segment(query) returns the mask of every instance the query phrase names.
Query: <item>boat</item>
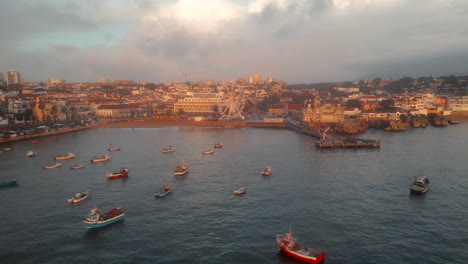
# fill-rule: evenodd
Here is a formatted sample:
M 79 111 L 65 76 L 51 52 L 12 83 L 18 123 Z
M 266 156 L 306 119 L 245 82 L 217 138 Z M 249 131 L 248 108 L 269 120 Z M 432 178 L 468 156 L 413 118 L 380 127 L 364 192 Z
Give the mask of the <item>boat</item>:
M 108 148 L 108 151 L 119 151 L 122 149 L 118 146 L 119 147 L 112 147 L 112 146 Z
M 270 175 L 272 171 L 270 166 L 268 166 L 260 173 L 264 176 L 268 176 Z
M 39 144 L 39 142 L 37 141 L 31 141 L 32 144 Z
M 164 153 L 171 153 L 175 151 L 175 148 L 172 146 L 170 144 L 168 148 L 163 148 L 162 151 Z
M 214 152 L 214 150 L 213 149 L 206 151 L 202 152 L 203 155 L 213 154 Z
M 79 169 L 84 168 L 84 165 L 80 164 L 76 164 L 78 165 L 73 165 L 68 168 L 76 170 Z
M 51 169 L 61 167 L 61 163 L 56 163 L 52 165 L 47 165 L 43 168 L 46 169 Z
M 422 175 L 422 172 L 421 175 L 411 184 L 410 188 L 410 192 L 416 194 L 424 194 L 429 189 L 429 185 L 428 187 L 430 181 L 427 177 Z
M 3 147 L 2 152 L 7 152 L 12 150 L 11 146 L 10 148 L 6 147 L 8 148 L 4 148 Z
M 246 187 L 242 187 L 238 188 L 238 189 L 234 191 L 234 194 L 239 195 L 245 194 L 246 190 Z
M 154 196 L 157 198 L 160 198 L 165 196 L 171 192 L 172 190 L 173 185 L 171 184 L 167 184 L 163 186 L 159 192 L 156 192 Z
M 277 235 L 276 240 L 278 245 L 282 251 L 291 256 L 306 262 L 308 263 L 317 264 L 322 262 L 325 257 L 325 253 L 323 249 L 314 248 L 310 248 L 306 246 L 300 245 L 297 241 L 299 240 L 293 236 L 293 235 L 290 229 L 286 235 Z
M 129 172 L 130 171 L 126 168 L 121 168 L 119 172 L 110 173 L 106 173 L 106 176 L 109 178 L 114 178 L 127 177 Z
M 103 227 L 109 225 L 118 221 L 123 220 L 125 214 L 123 210 L 119 207 L 111 209 L 110 211 L 104 214 L 95 207 L 94 207 L 88 215 L 82 221 L 88 229 L 91 229 Z
M 28 157 L 33 157 L 38 155 L 38 153 L 37 152 L 29 151 L 26 153 L 27 158 Z
M 223 143 L 221 142 L 217 142 L 219 143 L 215 143 L 213 147 L 216 148 L 222 148 L 223 147 Z
M 87 189 L 79 193 L 76 193 L 74 197 L 67 199 L 67 202 L 70 203 L 78 203 L 84 200 L 90 196 L 91 190 Z
M 12 179 L 14 180 L 4 180 L 0 181 L 0 187 L 3 187 L 15 185 L 17 184 L 17 179 Z
M 457 120 L 455 120 L 450 119 L 448 120 L 449 124 L 453 124 L 451 125 L 455 124 L 459 124 L 461 122 Z
M 63 160 L 70 159 L 75 157 L 75 154 L 71 153 L 66 154 L 68 155 L 59 155 L 55 157 L 55 160 Z
M 188 164 L 184 161 L 178 165 L 175 169 L 174 171 L 174 175 L 179 176 L 184 175 L 189 172 L 189 168 Z
M 112 158 L 108 155 L 104 155 L 100 158 L 92 157 L 94 158 L 90 161 L 94 163 L 97 162 L 104 162 L 109 160 Z

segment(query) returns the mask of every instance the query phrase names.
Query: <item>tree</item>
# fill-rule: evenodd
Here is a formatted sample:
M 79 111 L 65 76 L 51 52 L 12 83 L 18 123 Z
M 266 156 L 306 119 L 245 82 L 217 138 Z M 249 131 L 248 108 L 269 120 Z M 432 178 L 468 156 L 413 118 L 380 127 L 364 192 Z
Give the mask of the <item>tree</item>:
M 219 114 L 219 107 L 216 103 L 214 106 L 213 104 L 213 112 L 215 116 L 218 116 Z
M 57 119 L 58 115 L 57 117 L 58 109 L 56 105 L 53 105 L 51 109 L 51 116 L 55 119 Z
M 102 86 L 103 91 L 106 93 L 112 93 L 114 89 L 114 87 L 110 85 L 106 85 Z
M 178 117 L 179 116 L 183 116 L 185 113 L 184 109 L 180 108 L 179 108 L 177 112 Z
M 166 116 L 168 116 L 168 117 L 172 115 L 173 111 L 169 109 L 165 111 Z
M 360 101 L 361 100 L 355 99 L 351 99 L 346 102 L 346 107 L 351 108 L 357 108 L 361 109 L 362 105 Z
M 395 104 L 393 99 L 386 99 L 388 100 L 384 100 L 380 102 L 380 107 L 384 109 L 392 109 L 394 107 L 394 103 Z
M 157 104 L 156 108 L 158 109 L 158 113 L 160 112 L 164 112 L 162 111 L 166 108 L 166 104 L 162 103 L 158 104 Z

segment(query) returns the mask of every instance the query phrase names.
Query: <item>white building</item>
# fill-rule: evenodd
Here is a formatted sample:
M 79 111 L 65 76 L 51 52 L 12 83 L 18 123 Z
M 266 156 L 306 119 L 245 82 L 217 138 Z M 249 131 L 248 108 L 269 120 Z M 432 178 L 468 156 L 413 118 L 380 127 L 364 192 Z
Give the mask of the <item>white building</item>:
M 21 81 L 19 72 L 13 69 L 11 69 L 7 72 L 6 77 L 7 85 L 15 84 L 19 84 Z
M 181 108 L 186 114 L 191 114 L 204 115 L 213 113 L 214 105 L 217 105 L 219 110 L 221 110 L 221 105 L 224 103 L 221 97 L 214 93 L 201 93 L 195 94 L 187 93 L 186 97 L 177 101 L 179 102 L 174 103 L 174 113 L 177 113 Z

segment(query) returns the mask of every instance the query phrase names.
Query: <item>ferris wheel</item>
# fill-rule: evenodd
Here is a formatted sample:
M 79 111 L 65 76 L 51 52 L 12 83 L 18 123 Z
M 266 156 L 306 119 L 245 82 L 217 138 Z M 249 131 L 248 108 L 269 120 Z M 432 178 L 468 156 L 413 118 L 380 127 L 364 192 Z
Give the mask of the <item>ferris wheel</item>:
M 223 104 L 220 109 L 220 113 L 221 115 L 220 120 L 225 120 L 227 121 L 235 119 L 244 119 L 242 112 L 244 108 L 245 102 L 243 95 L 234 93 L 236 92 L 232 88 L 228 93 Z

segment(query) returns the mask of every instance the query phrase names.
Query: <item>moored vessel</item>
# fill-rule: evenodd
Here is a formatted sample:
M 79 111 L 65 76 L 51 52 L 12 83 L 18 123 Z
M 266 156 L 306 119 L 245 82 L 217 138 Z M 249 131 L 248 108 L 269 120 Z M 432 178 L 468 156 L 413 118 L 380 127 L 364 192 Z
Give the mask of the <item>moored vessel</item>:
M 61 167 L 61 163 L 56 163 L 51 165 L 47 165 L 43 168 L 46 169 L 50 169 L 57 168 Z
M 108 151 L 119 151 L 122 149 L 119 147 L 112 147 L 108 148 Z
M 175 168 L 174 173 L 174 175 L 179 176 L 184 175 L 189 172 L 189 168 L 188 164 L 184 161 L 183 161 Z
M 33 157 L 38 155 L 38 153 L 37 152 L 29 151 L 26 153 L 27 158 L 28 157 Z
M 268 166 L 260 173 L 264 176 L 269 176 L 271 174 L 272 170 L 270 166 Z
M 222 148 L 223 147 L 223 143 L 221 142 L 217 142 L 219 143 L 215 143 L 213 147 L 216 148 Z
M 114 178 L 127 177 L 129 172 L 130 171 L 126 168 L 121 168 L 119 172 L 110 173 L 106 173 L 106 176 L 111 179 Z
M 212 148 L 211 150 L 205 151 L 202 152 L 203 155 L 213 154 L 214 152 L 214 151 Z
M 75 157 L 75 154 L 71 153 L 66 154 L 68 155 L 59 155 L 54 158 L 56 160 L 63 160 L 70 159 Z
M 277 235 L 276 240 L 278 245 L 282 251 L 291 256 L 306 262 L 308 263 L 317 264 L 322 262 L 325 257 L 325 253 L 323 249 L 314 248 L 310 248 L 306 246 L 300 245 L 297 241 L 299 240 L 294 237 L 291 230 L 285 235 Z
M 104 155 L 100 158 L 93 157 L 93 159 L 91 159 L 91 162 L 95 163 L 98 162 L 104 162 L 109 160 L 112 158 L 108 155 Z
M 428 187 L 430 181 L 427 177 L 422 175 L 422 171 L 421 174 L 411 185 L 410 188 L 410 192 L 414 194 L 423 194 L 428 191 L 429 187 L 429 185 Z
M 68 203 L 78 203 L 88 198 L 91 192 L 92 191 L 88 189 L 76 194 L 75 195 L 75 196 L 68 199 L 67 200 Z
M 88 215 L 82 221 L 88 229 L 91 229 L 103 227 L 124 219 L 125 214 L 123 210 L 119 207 L 111 209 L 110 211 L 102 215 L 102 211 L 98 211 L 96 207 L 94 207 Z
M 0 187 L 3 187 L 15 185 L 17 184 L 17 179 L 14 179 L 10 180 L 4 180 L 0 181 Z
M 237 195 L 240 195 L 245 194 L 246 191 L 246 187 L 241 187 L 237 189 L 233 192 L 233 193 Z
M 73 165 L 68 168 L 76 170 L 79 169 L 84 168 L 84 165 L 80 164 L 76 164 L 78 165 Z
M 172 146 L 170 144 L 168 148 L 163 148 L 162 151 L 164 153 L 171 153 L 175 151 L 175 148 Z
M 167 184 L 163 186 L 159 192 L 155 192 L 155 195 L 153 195 L 157 198 L 160 198 L 165 196 L 169 194 L 170 193 L 171 193 L 173 185 L 171 184 Z

